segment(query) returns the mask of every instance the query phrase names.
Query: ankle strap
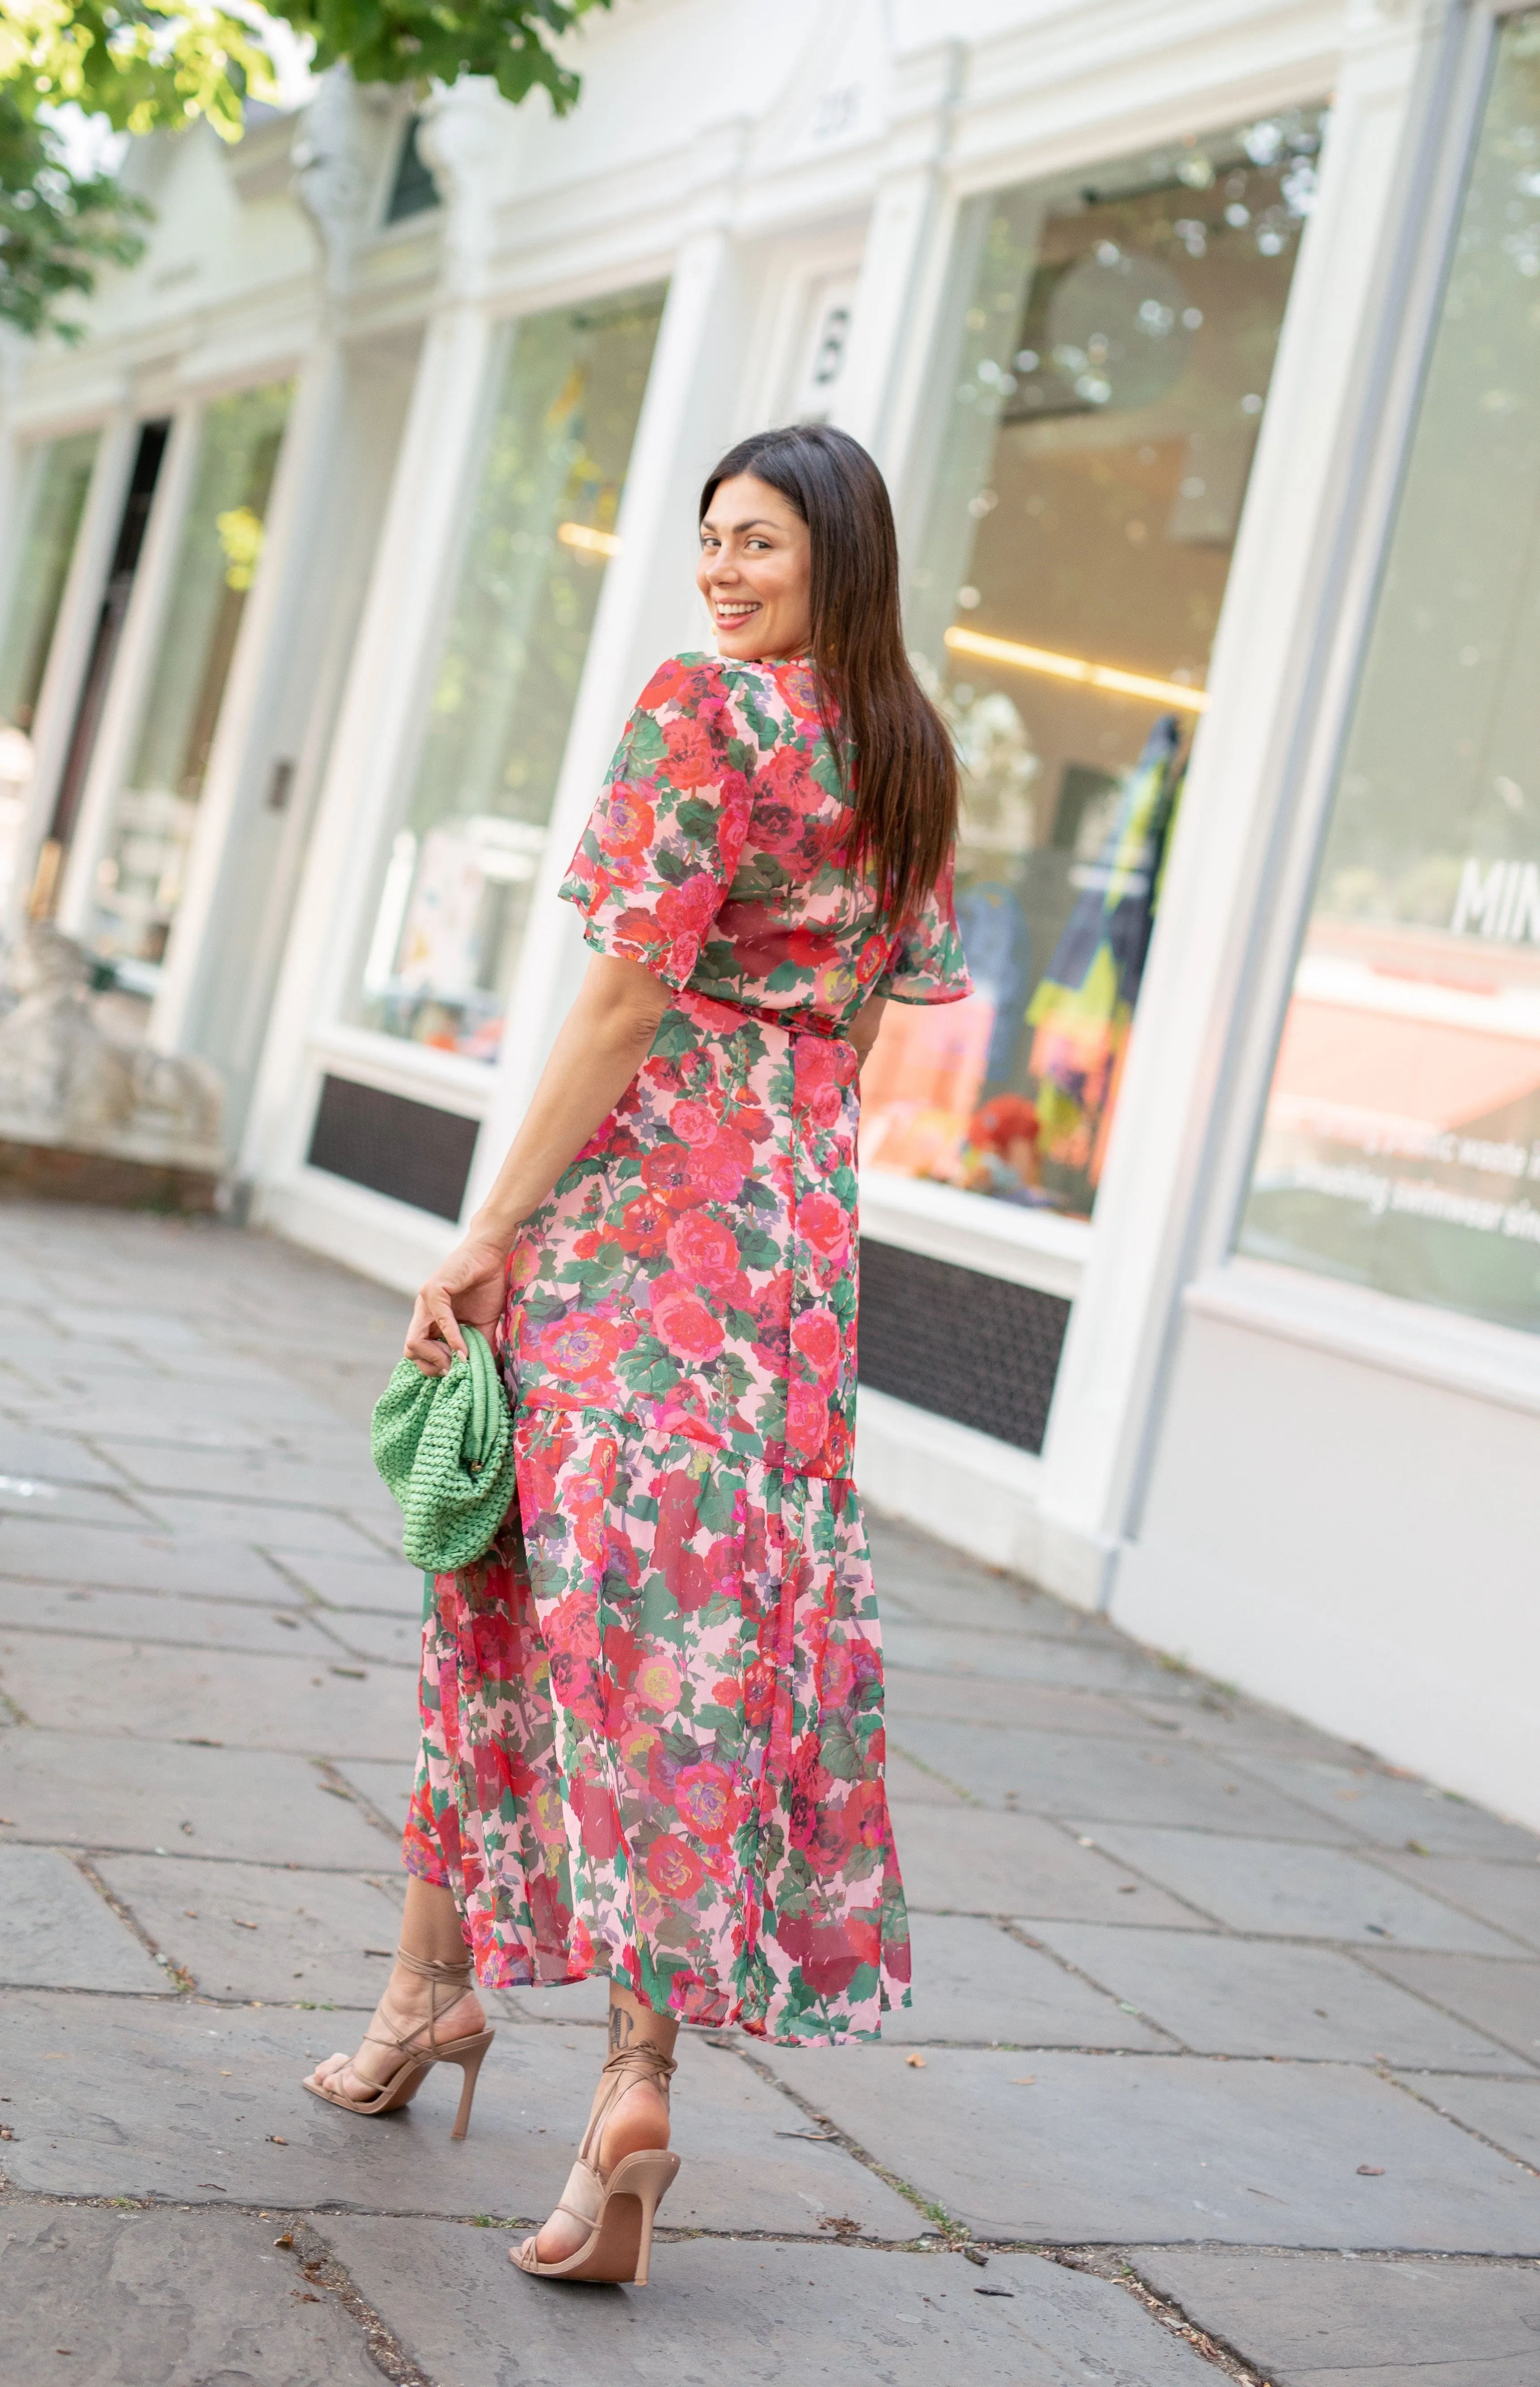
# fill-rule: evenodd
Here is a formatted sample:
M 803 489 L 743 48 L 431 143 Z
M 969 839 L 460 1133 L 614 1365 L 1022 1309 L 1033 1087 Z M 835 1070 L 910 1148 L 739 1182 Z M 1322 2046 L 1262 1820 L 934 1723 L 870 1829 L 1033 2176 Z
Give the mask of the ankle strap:
M 666 2100 L 669 2084 L 678 2066 L 653 2042 L 644 2040 L 612 2053 L 605 2061 L 587 2127 L 579 2149 L 578 2161 L 598 2175 L 598 2162 L 604 2123 L 611 2108 L 630 2084 L 625 2075 L 651 2077 Z
M 422 1977 L 448 1984 L 469 1981 L 472 1971 L 472 1959 L 469 1953 L 458 1961 L 423 1959 L 402 1946 L 396 1951 L 396 1960 L 407 1970 Z
M 660 2086 L 664 2090 L 677 2070 L 676 2062 L 665 2055 L 655 2042 L 642 2040 L 625 2049 L 611 2054 L 602 2066 L 602 2073 L 618 2073 L 629 2069 L 639 2068 L 654 2075 Z

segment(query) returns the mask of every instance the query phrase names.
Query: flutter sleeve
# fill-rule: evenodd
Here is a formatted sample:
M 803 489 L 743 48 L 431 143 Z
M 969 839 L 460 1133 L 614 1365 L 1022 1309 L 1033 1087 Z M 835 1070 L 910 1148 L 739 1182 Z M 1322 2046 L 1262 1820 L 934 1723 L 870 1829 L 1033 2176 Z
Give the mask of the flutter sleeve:
M 955 917 L 953 885 L 953 870 L 951 861 L 921 909 L 901 930 L 893 942 L 886 967 L 872 991 L 876 994 L 911 1004 L 933 1005 L 960 1001 L 974 991 Z
M 560 892 L 585 916 L 584 938 L 594 952 L 642 964 L 676 992 L 685 986 L 730 885 L 748 828 L 751 807 L 750 783 L 732 757 L 738 730 L 715 658 L 686 657 L 666 663 L 645 688 L 633 713 Z

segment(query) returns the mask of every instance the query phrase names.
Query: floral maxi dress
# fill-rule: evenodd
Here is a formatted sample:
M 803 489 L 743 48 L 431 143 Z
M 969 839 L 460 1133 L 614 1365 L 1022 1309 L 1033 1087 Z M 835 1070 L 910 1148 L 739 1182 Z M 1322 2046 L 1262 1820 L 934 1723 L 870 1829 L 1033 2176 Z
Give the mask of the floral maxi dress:
M 645 965 L 671 989 L 672 1004 L 633 1085 L 524 1229 L 511 1257 L 501 1358 L 515 1412 L 517 1506 L 484 1562 L 436 1581 L 423 1635 L 423 1753 L 404 1847 L 408 1869 L 454 1890 L 482 1984 L 526 1987 L 611 1972 L 656 2011 L 790 2041 L 876 2037 L 883 2009 L 908 2001 L 908 1926 L 886 1799 L 879 1628 L 865 1527 L 850 1473 L 855 1384 L 857 1056 L 844 1031 L 870 994 L 930 1004 L 969 992 L 947 881 L 901 933 L 878 928 L 870 885 L 842 868 L 849 814 L 808 666 L 693 657 L 668 662 L 642 693 L 562 891 L 583 914 L 591 948 Z

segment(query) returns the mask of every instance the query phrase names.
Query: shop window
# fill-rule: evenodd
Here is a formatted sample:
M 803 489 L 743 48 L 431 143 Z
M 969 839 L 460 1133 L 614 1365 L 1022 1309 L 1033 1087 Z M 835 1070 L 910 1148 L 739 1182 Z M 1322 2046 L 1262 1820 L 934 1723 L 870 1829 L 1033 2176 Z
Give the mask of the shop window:
M 294 385 L 286 382 L 234 394 L 208 405 L 202 421 L 193 488 L 171 573 L 170 591 L 130 772 L 117 800 L 95 880 L 93 941 L 104 957 L 116 961 L 126 982 L 152 985 L 181 898 L 196 814 L 244 610 L 259 567 L 265 534 L 265 517 Z
M 909 641 L 953 728 L 964 768 L 965 809 L 958 859 L 958 915 L 978 991 L 967 1003 L 929 1012 L 891 1008 L 864 1081 L 864 1163 L 1084 1218 L 1094 1202 L 1192 732 L 1206 703 L 1206 670 L 1322 133 L 1321 111 L 1304 108 L 981 201 L 965 223 L 961 308 L 938 376 L 927 513 L 905 589 Z
M 1540 1330 L 1540 19 L 1535 10 L 1503 28 L 1452 257 L 1239 1241 L 1242 1251 L 1531 1331 Z
M 435 667 L 422 743 L 381 862 L 353 1016 L 361 1025 L 486 1061 L 495 1060 L 607 561 L 618 549 L 616 520 L 661 312 L 662 293 L 648 292 L 613 303 L 543 313 L 518 323 L 489 423 L 442 649 Z
M 23 462 L 19 522 L 8 592 L 0 610 L 0 904 L 9 892 L 32 774 L 34 718 L 98 447 L 99 433 L 90 431 L 36 446 Z

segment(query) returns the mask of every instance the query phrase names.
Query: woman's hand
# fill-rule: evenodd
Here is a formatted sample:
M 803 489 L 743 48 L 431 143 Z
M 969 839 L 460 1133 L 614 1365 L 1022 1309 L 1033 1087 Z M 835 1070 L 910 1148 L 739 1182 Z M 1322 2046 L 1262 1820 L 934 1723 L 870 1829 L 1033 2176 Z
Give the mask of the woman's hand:
M 455 1354 L 465 1355 L 461 1321 L 475 1326 L 489 1339 L 503 1310 L 507 1248 L 473 1233 L 448 1255 L 418 1292 L 405 1344 L 405 1353 L 425 1375 L 447 1373 Z

